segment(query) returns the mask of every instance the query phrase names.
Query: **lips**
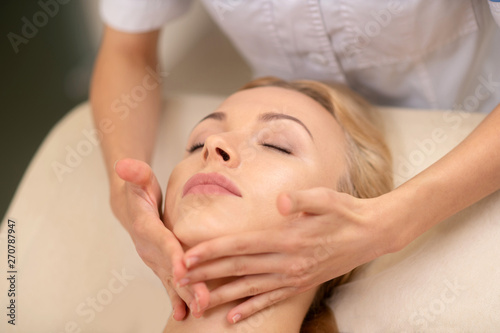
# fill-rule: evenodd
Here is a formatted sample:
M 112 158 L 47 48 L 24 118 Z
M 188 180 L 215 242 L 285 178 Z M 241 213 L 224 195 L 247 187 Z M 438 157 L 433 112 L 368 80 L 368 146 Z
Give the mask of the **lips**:
M 236 185 L 232 181 L 220 174 L 216 173 L 198 173 L 191 177 L 186 183 L 183 190 L 183 197 L 188 194 L 205 194 L 228 195 L 233 195 L 241 197 L 241 193 Z

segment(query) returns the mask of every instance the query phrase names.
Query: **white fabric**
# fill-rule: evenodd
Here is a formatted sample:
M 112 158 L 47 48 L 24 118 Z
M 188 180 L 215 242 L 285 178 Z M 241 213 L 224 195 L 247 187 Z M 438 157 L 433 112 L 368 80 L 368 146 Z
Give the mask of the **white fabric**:
M 500 325 L 500 286 L 497 282 L 500 278 L 500 248 L 497 243 L 500 238 L 500 191 L 492 195 L 434 227 L 413 242 L 402 251 L 381 257 L 360 268 L 352 281 L 336 289 L 330 303 L 335 314 L 341 332 L 497 332 Z M 395 180 L 397 186 L 431 165 L 460 142 L 484 118 L 478 114 L 421 111 L 422 113 L 384 112 L 384 121 L 391 150 L 394 155 Z
M 341 82 L 349 85 L 376 104 L 429 109 L 463 109 L 470 111 L 490 112 L 500 101 L 500 42 L 500 29 L 494 21 L 500 22 L 499 4 L 484 0 L 445 0 L 377 1 L 355 0 L 306 1 L 300 0 L 281 1 L 261 0 L 250 1 L 230 0 L 202 0 L 212 17 L 228 36 L 253 68 L 255 76 L 274 75 L 287 79 L 306 78 L 330 82 Z M 174 1 L 102 0 L 105 21 L 128 30 L 134 30 L 141 20 L 148 21 L 145 14 L 135 20 L 136 3 L 154 8 L 155 14 L 150 14 L 155 28 L 168 19 L 160 20 L 161 8 L 171 4 L 172 13 L 177 12 Z M 116 15 L 113 11 L 119 8 Z
M 191 3 L 191 0 L 171 0 L 167 1 L 161 0 L 100 0 L 100 13 L 104 22 L 115 29 L 128 32 L 138 33 L 157 29 L 167 22 L 185 13 Z
M 500 25 L 500 1 L 496 0 L 495 1 L 491 1 L 489 2 L 492 13 L 497 24 Z
M 129 237 L 109 209 L 106 173 L 98 143 L 94 138 L 89 104 L 83 104 L 68 114 L 52 131 L 41 146 L 26 172 L 5 217 L 0 232 L 0 270 L 5 273 L 7 252 L 7 218 L 16 221 L 17 317 L 16 327 L 8 325 L 4 317 L 0 322 L 0 332 L 29 333 L 33 332 L 148 333 L 161 331 L 171 310 L 166 292 L 157 278 L 139 258 Z M 497 244 L 500 235 L 500 194 L 496 194 L 432 229 L 400 253 L 380 258 L 360 269 L 355 282 L 347 284 L 339 289 L 331 304 L 342 332 L 493 332 L 500 324 L 499 248 Z M 395 182 L 401 183 L 436 160 L 464 138 L 482 120 L 483 115 L 396 109 L 381 110 L 395 162 Z M 189 131 L 200 118 L 214 109 L 223 98 L 204 96 L 185 96 L 167 101 L 167 110 L 161 120 L 153 168 L 164 190 L 170 172 L 182 155 Z M 5 277 L 0 280 L 0 306 L 6 311 L 8 282 Z M 52 168 L 58 163 L 71 166 L 71 172 L 61 174 Z M 421 310 L 426 311 L 430 319 L 419 314 Z

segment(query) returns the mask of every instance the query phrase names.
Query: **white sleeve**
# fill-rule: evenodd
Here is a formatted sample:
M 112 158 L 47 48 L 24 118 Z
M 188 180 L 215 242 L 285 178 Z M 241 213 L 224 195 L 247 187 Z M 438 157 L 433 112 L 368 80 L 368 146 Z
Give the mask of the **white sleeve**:
M 500 27 L 500 0 L 488 0 L 492 14 L 498 26 L 499 25 Z
M 158 29 L 164 24 L 173 19 L 185 13 L 191 4 L 191 0 L 100 0 L 100 14 L 104 23 L 117 30 L 136 33 L 144 32 Z

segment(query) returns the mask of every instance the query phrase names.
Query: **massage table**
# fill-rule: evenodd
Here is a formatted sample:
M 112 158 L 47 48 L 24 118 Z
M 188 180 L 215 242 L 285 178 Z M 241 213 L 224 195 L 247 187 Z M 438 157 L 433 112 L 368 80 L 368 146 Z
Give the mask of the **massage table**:
M 0 332 L 90 332 L 94 333 L 161 332 L 171 311 L 169 299 L 160 281 L 139 257 L 129 236 L 111 212 L 106 173 L 98 139 L 92 122 L 90 106 L 86 103 L 78 106 L 59 122 L 47 136 L 27 169 L 1 225 L 0 236 L 0 267 L 4 277 L 0 279 L 1 305 L 4 313 L 0 326 Z M 383 256 L 360 268 L 353 281 L 338 288 L 330 303 L 342 332 L 496 332 L 500 326 L 500 245 L 500 195 L 494 194 L 432 228 L 400 252 Z M 388 142 L 394 158 L 394 180 L 399 185 L 437 160 L 462 140 L 482 119 L 484 115 L 445 111 L 432 111 L 379 108 Z M 193 125 L 203 116 L 216 108 L 224 96 L 179 94 L 167 96 L 152 165 L 164 192 L 169 174 L 184 152 L 184 144 Z M 15 229 L 15 268 L 7 267 L 7 249 L 9 229 Z M 9 301 L 15 299 L 15 326 L 8 324 Z M 8 271 L 14 271 L 15 297 L 7 297 L 7 291 L 11 286 Z

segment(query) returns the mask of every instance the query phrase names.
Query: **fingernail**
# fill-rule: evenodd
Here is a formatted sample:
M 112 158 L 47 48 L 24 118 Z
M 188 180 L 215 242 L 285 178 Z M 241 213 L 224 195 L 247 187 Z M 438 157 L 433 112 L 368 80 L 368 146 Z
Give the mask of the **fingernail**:
M 196 305 L 196 301 L 194 300 L 190 303 L 189 307 L 191 311 L 192 314 L 195 315 L 195 311 L 193 311 L 197 308 Z
M 190 280 L 187 278 L 182 278 L 178 283 L 177 281 L 177 285 L 178 289 L 180 287 L 186 286 L 185 285 L 189 284 Z
M 233 324 L 234 324 L 238 321 L 240 320 L 241 316 L 240 314 L 237 314 L 233 316 L 232 319 Z
M 197 293 L 194 294 L 197 308 L 197 312 L 200 312 L 201 310 L 199 302 L 199 297 Z
M 199 258 L 197 257 L 191 257 L 186 260 L 186 267 L 189 268 L 195 264 L 199 261 Z
M 116 166 L 116 165 L 119 160 L 116 160 L 114 163 L 113 169 L 115 170 Z

